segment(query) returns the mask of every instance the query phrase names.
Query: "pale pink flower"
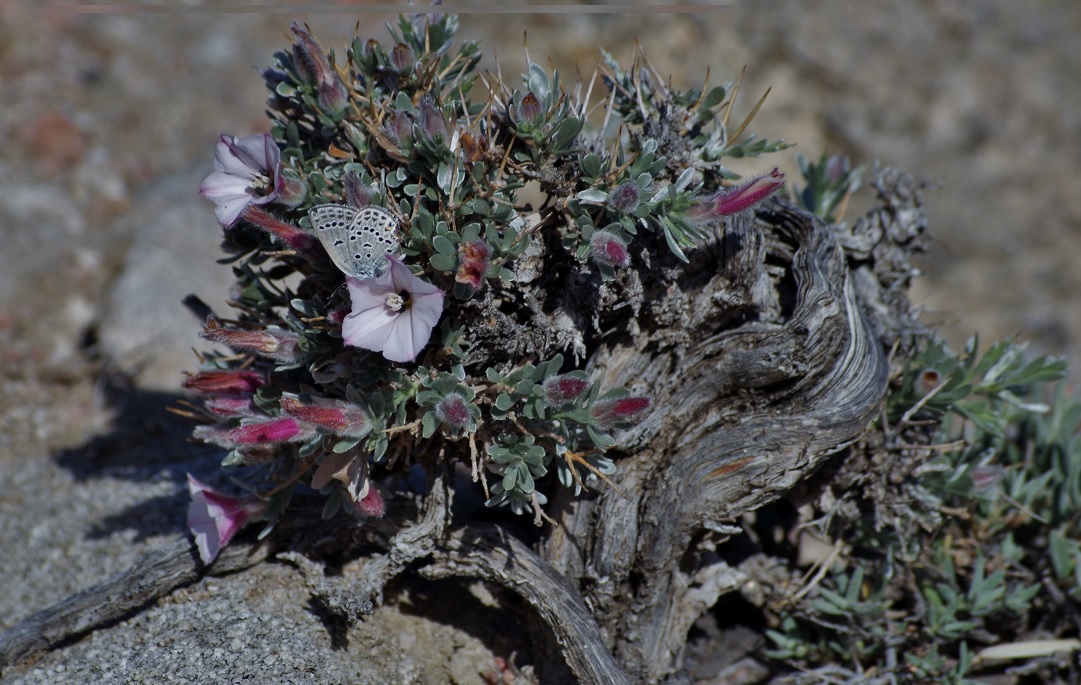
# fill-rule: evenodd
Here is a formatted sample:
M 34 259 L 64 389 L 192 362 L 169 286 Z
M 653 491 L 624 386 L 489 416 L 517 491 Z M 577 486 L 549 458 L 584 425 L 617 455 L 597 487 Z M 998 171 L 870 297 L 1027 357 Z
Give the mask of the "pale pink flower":
M 250 204 L 261 205 L 274 201 L 278 197 L 281 169 L 280 152 L 274 140 L 269 134 L 264 133 L 240 138 L 230 135 L 221 135 L 215 150 L 214 171 L 202 180 L 199 193 L 216 204 L 215 211 L 217 218 L 222 225 L 228 227 L 234 224 L 244 209 Z
M 191 497 L 187 518 L 187 524 L 194 536 L 203 564 L 210 564 L 216 557 L 220 551 L 231 539 L 251 518 L 262 513 L 264 509 L 264 503 L 256 498 L 233 498 L 218 493 L 188 474 L 188 487 Z
M 386 359 L 395 362 L 413 361 L 427 343 L 443 309 L 443 292 L 437 287 L 414 276 L 406 265 L 396 258 L 388 255 L 389 267 L 381 275 L 361 280 L 354 277 L 346 278 L 351 300 L 351 313 L 343 320 L 342 333 L 345 344 L 382 353 Z

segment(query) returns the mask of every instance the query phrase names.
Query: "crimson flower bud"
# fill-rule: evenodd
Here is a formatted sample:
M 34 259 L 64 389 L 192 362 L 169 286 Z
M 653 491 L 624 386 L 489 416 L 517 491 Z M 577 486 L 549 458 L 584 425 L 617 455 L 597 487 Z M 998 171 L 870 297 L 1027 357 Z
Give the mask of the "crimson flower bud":
M 460 429 L 472 425 L 473 419 L 466 401 L 459 393 L 449 393 L 436 405 L 435 410 L 436 417 L 447 426 L 454 429 Z
M 310 436 L 310 431 L 305 431 L 295 419 L 287 417 L 263 421 L 253 422 L 242 425 L 229 431 L 229 437 L 237 444 L 277 443 L 284 442 L 301 441 Z
M 741 185 L 721 190 L 699 201 L 688 210 L 686 218 L 695 223 L 707 223 L 745 210 L 761 202 L 784 185 L 784 174 L 775 168 L 769 173 L 752 179 Z
M 629 422 L 636 419 L 652 405 L 652 399 L 644 396 L 626 396 L 628 397 L 613 398 L 597 401 L 590 410 L 591 419 L 594 424 L 603 427 Z
M 564 374 L 546 378 L 542 385 L 545 395 L 545 402 L 551 406 L 560 406 L 572 402 L 582 395 L 589 387 L 589 382 L 586 378 Z
M 371 423 L 366 413 L 359 407 L 344 402 L 319 398 L 314 399 L 315 404 L 305 404 L 295 397 L 285 396 L 278 401 L 286 415 L 308 424 L 326 429 L 338 435 L 359 438 L 369 433 L 371 429 Z
M 193 375 L 189 374 L 183 383 L 183 387 L 204 395 L 220 394 L 253 393 L 266 382 L 261 374 L 250 371 L 237 371 L 221 370 L 219 371 L 204 371 Z
M 373 518 L 382 518 L 385 513 L 385 503 L 380 493 L 372 486 L 363 498 L 353 504 L 354 509 L 362 516 Z
M 630 257 L 626 243 L 619 237 L 607 231 L 599 230 L 594 232 L 590 240 L 589 254 L 591 259 L 599 264 L 624 267 L 630 263 Z
M 305 252 L 311 250 L 314 238 L 293 225 L 278 219 L 256 205 L 248 205 L 241 213 L 241 218 L 271 235 L 287 246 L 299 252 Z
M 235 349 L 251 351 L 283 363 L 295 362 L 299 357 L 298 334 L 290 332 L 270 329 L 249 331 L 224 328 L 209 319 L 201 334 L 204 339 L 225 344 Z

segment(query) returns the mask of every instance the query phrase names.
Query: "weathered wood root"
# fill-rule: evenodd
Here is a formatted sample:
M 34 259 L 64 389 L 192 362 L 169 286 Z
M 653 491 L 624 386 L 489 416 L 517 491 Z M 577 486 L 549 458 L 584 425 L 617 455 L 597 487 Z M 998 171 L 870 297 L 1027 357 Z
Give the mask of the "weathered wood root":
M 124 618 L 177 589 L 197 581 L 204 573 L 191 538 L 185 535 L 160 548 L 148 552 L 135 562 L 130 569 L 98 585 L 73 595 L 53 606 L 32 615 L 0 634 L 0 666 L 5 668 L 53 647 Z M 268 558 L 269 545 L 239 545 L 225 549 L 213 565 L 215 575 L 223 575 L 255 566 Z

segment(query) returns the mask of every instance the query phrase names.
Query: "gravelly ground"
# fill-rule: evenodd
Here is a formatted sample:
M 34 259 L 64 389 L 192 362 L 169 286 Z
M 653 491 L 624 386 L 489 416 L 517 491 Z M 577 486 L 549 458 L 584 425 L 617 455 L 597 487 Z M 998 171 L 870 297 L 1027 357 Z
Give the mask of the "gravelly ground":
M 197 197 L 197 181 L 209 171 L 216 135 L 262 131 L 264 91 L 257 71 L 285 44 L 289 20 L 307 21 L 325 46 L 343 46 L 359 17 L 364 33 L 384 37 L 383 16 L 343 2 L 322 13 L 214 13 L 194 5 L 171 13 L 86 13 L 38 10 L 33 0 L 12 0 L 0 6 L 0 337 L 0 562 L 0 629 L 126 567 L 142 551 L 181 531 L 183 472 L 212 473 L 215 456 L 184 441 L 185 427 L 160 409 L 173 402 L 182 369 L 191 368 L 196 326 L 178 300 L 193 291 L 215 306 L 225 299 L 229 272 L 215 263 L 218 230 L 209 204 Z M 762 136 L 798 142 L 797 150 L 736 168 L 751 174 L 776 163 L 791 173 L 796 151 L 812 156 L 827 148 L 867 165 L 876 159 L 929 177 L 940 185 L 926 196 L 935 240 L 915 295 L 956 346 L 973 330 L 989 341 L 1017 333 L 1038 351 L 1081 357 L 1081 250 L 1081 41 L 1081 6 L 1064 0 L 1016 5 L 1010 1 L 852 4 L 792 1 L 739 4 L 702 15 L 636 14 L 463 15 L 462 34 L 497 46 L 504 75 L 521 72 L 523 30 L 534 60 L 550 54 L 565 75 L 592 69 L 599 45 L 626 62 L 637 36 L 661 72 L 672 73 L 677 84 L 699 84 L 709 66 L 715 82 L 728 79 L 747 63 L 744 112 L 768 85 L 772 92 L 752 128 Z M 6 683 L 158 682 L 155 669 L 176 673 L 174 682 L 231 682 L 231 676 L 301 682 L 474 682 L 493 653 L 506 656 L 513 647 L 468 634 L 476 625 L 434 627 L 410 610 L 407 590 L 370 622 L 350 632 L 345 652 L 334 648 L 287 566 L 202 583 L 111 629 L 47 656 L 34 669 L 7 675 Z M 124 369 L 142 369 L 135 387 L 112 387 L 87 360 L 87 341 L 90 353 L 103 353 Z

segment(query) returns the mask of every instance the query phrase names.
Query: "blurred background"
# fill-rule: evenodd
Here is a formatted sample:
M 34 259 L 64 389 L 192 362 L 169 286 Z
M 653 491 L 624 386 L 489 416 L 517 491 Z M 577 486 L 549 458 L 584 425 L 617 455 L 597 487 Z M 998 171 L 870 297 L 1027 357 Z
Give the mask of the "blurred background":
M 186 369 L 194 369 L 198 322 L 179 302 L 189 292 L 222 310 L 231 282 L 229 268 L 216 264 L 221 230 L 197 185 L 212 168 L 214 144 L 221 133 L 245 135 L 266 130 L 262 77 L 274 51 L 288 47 L 290 21 L 307 22 L 324 47 L 343 53 L 358 24 L 362 36 L 386 41 L 387 7 L 345 2 L 279 7 L 203 2 L 41 8 L 37 0 L 4 0 L 0 5 L 0 483 L 0 546 L 8 550 L 1 575 L 11 580 L 0 599 L 0 627 L 127 567 L 139 552 L 183 532 L 183 473 L 217 473 L 217 454 L 185 442 L 191 424 L 167 414 Z M 444 8 L 461 10 L 461 38 L 483 41 L 487 67 L 511 82 L 524 70 L 526 44 L 533 61 L 554 63 L 566 82 L 593 73 L 602 47 L 627 66 L 638 42 L 677 88 L 731 80 L 748 67 L 734 118 L 741 121 L 768 87 L 772 90 L 749 130 L 768 139 L 783 138 L 797 147 L 761 160 L 732 160 L 732 169 L 747 176 L 777 165 L 794 177 L 797 154 L 839 153 L 868 168 L 876 161 L 925 177 L 933 186 L 924 194 L 933 238 L 912 297 L 956 349 L 975 331 L 985 345 L 1011 335 L 1029 342 L 1032 352 L 1081 359 L 1081 45 L 1081 4 L 1073 0 L 955 0 L 860 3 L 788 0 L 660 6 L 503 3 L 482 6 L 449 0 Z M 135 375 L 135 386 L 117 394 L 114 377 L 101 373 L 101 360 Z M 871 202 L 866 187 L 846 218 Z

